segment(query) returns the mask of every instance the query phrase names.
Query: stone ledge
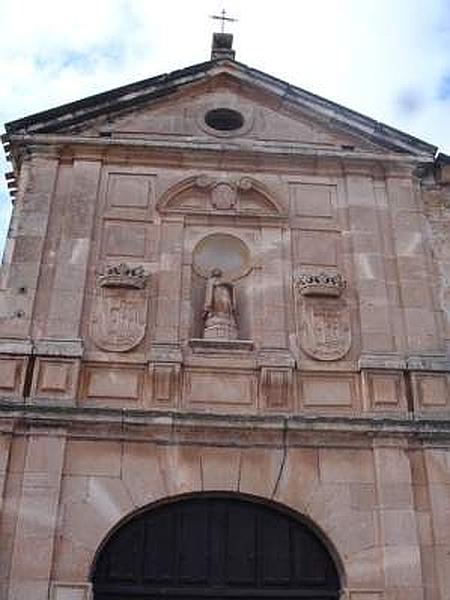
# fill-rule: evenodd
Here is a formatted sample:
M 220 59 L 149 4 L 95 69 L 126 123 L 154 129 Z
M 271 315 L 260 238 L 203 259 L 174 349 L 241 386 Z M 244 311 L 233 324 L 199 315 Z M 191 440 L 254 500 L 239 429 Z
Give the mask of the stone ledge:
M 13 354 L 17 356 L 23 355 L 28 356 L 32 355 L 45 356 L 65 357 L 70 358 L 81 358 L 83 354 L 83 344 L 81 339 L 47 339 L 37 340 L 25 339 L 5 339 L 0 339 L 0 354 Z
M 406 370 L 406 361 L 404 357 L 400 355 L 392 353 L 378 353 L 380 354 L 372 353 L 362 354 L 358 362 L 359 369 L 369 369 Z
M 189 340 L 189 344 L 194 353 L 211 353 L 209 354 L 222 353 L 232 354 L 237 353 L 247 353 L 252 351 L 254 347 L 253 341 L 249 340 L 227 340 L 213 339 L 193 338 Z
M 72 358 L 81 358 L 83 354 L 83 344 L 81 339 L 43 339 L 41 340 L 35 340 L 33 346 L 33 354 L 41 356 L 69 357 Z
M 366 369 L 394 370 L 409 371 L 422 371 L 445 372 L 450 372 L 450 360 L 444 355 L 439 354 L 402 356 L 394 353 L 381 353 L 377 354 L 363 354 L 358 361 L 359 370 Z
M 287 416 L 279 414 L 267 415 L 242 415 L 207 412 L 186 412 L 182 413 L 168 410 L 147 410 L 69 406 L 19 404 L 6 401 L 0 401 L 0 423 L 4 423 L 12 419 L 23 424 L 27 421 L 36 424 L 63 426 L 82 425 L 85 431 L 84 424 L 88 423 L 92 426 L 108 427 L 114 424 L 119 427 L 122 433 L 132 427 L 167 427 L 171 431 L 176 427 L 191 429 L 195 427 L 231 430 L 244 430 L 248 433 L 258 430 L 264 431 L 277 430 L 286 432 L 339 432 L 345 434 L 360 434 L 366 438 L 392 435 L 428 437 L 444 436 L 446 442 L 450 440 L 450 411 L 447 418 L 431 418 L 423 415 L 397 416 L 355 416 L 295 415 Z
M 0 339 L 0 354 L 26 355 L 27 356 L 33 354 L 33 345 L 31 340 L 27 339 L 20 340 L 10 339 Z
M 181 348 L 178 344 L 172 344 L 168 343 L 166 344 L 162 343 L 160 344 L 152 344 L 150 349 L 150 353 L 149 362 L 179 363 L 183 363 L 183 356 Z
M 409 356 L 406 361 L 408 370 L 415 371 L 450 372 L 450 360 L 444 355 L 419 355 L 415 356 Z
M 296 365 L 296 361 L 290 351 L 282 348 L 263 348 L 258 352 L 257 361 L 259 367 L 277 367 L 290 369 L 294 369 Z
M 297 156 L 332 158 L 338 157 L 355 162 L 371 160 L 378 162 L 384 162 L 388 161 L 397 164 L 410 166 L 433 160 L 430 154 L 410 155 L 400 155 L 393 152 L 379 153 L 364 151 L 343 150 L 342 148 L 312 148 L 306 144 L 288 142 L 260 143 L 255 142 L 249 145 L 234 141 L 206 142 L 200 138 L 186 140 L 182 139 L 164 140 L 138 140 L 121 137 L 109 138 L 95 138 L 84 136 L 69 135 L 39 134 L 10 134 L 9 139 L 13 144 L 32 145 L 35 151 L 41 147 L 49 146 L 53 153 L 62 146 L 72 145 L 75 155 L 79 155 L 78 147 L 85 147 L 91 151 L 103 150 L 113 147 L 124 147 L 128 149 L 164 151 L 164 150 L 221 152 L 247 154 L 251 148 L 251 154 L 264 155 L 268 156 L 277 155 L 290 157 Z

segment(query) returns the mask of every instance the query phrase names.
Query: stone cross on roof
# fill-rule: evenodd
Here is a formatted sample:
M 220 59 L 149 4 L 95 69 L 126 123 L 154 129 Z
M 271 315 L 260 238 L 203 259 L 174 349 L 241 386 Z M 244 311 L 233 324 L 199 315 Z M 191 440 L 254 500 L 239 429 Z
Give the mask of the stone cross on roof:
M 238 20 L 237 19 L 229 17 L 226 16 L 226 12 L 223 8 L 220 15 L 212 15 L 211 18 L 216 20 L 220 20 L 221 22 L 221 33 L 224 33 L 225 22 L 235 22 Z

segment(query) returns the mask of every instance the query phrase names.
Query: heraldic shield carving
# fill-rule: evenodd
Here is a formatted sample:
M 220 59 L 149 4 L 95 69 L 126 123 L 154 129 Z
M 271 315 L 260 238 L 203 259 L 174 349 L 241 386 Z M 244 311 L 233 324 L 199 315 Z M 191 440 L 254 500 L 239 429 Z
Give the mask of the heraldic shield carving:
M 146 280 L 142 267 L 131 268 L 124 264 L 114 266 L 108 266 L 105 273 L 99 276 L 99 285 L 94 301 L 91 324 L 91 336 L 96 345 L 105 350 L 116 352 L 122 352 L 130 350 L 141 342 L 145 334 L 147 318 L 147 296 L 145 288 Z
M 299 311 L 301 321 L 299 334 L 301 346 L 305 353 L 316 360 L 331 361 L 342 359 L 350 350 L 352 340 L 351 333 L 351 323 L 349 307 L 345 299 L 340 296 L 346 285 L 344 280 L 339 274 L 332 276 L 324 274 L 312 275 L 307 274 L 298 276 L 295 281 L 295 286 L 298 293 Z

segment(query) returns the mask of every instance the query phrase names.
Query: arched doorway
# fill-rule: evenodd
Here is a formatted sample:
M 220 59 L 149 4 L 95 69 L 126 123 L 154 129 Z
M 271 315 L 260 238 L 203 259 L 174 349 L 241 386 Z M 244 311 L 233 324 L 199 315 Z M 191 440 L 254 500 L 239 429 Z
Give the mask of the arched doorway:
M 327 548 L 311 527 L 276 506 L 261 503 L 252 498 L 235 495 L 213 494 L 200 494 L 181 498 L 150 508 L 128 520 L 112 533 L 98 553 L 93 570 L 94 600 L 248 600 L 287 600 L 297 598 L 304 600 L 329 600 L 339 598 L 339 578 L 335 564 Z

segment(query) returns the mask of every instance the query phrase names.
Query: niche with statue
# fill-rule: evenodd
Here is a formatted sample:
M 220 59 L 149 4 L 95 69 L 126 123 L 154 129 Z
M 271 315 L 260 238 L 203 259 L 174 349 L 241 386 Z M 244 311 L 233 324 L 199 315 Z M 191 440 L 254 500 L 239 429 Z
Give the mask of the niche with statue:
M 192 266 L 192 311 L 193 317 L 191 345 L 195 347 L 219 347 L 250 349 L 253 345 L 251 341 L 250 322 L 248 311 L 248 297 L 249 273 L 251 269 L 251 259 L 248 247 L 240 238 L 226 233 L 216 233 L 205 237 L 194 247 Z

